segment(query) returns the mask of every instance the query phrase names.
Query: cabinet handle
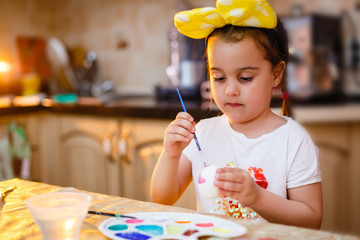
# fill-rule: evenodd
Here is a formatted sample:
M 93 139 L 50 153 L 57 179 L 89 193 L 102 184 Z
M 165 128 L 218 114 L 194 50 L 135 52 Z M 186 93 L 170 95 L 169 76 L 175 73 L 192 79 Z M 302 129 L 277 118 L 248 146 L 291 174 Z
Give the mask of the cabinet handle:
M 131 135 L 129 130 L 124 130 L 120 136 L 117 132 L 109 131 L 105 136 L 103 142 L 103 151 L 105 155 L 109 160 L 113 162 L 121 160 L 127 163 L 131 163 L 130 158 L 129 143 L 130 137 Z
M 121 161 L 123 161 L 129 164 L 131 163 L 130 159 L 129 142 L 131 134 L 130 130 L 124 130 L 121 135 L 118 141 L 118 153 L 120 157 Z
M 118 146 L 119 154 L 120 158 L 126 157 L 127 155 L 127 140 L 123 138 L 120 138 L 118 142 Z
M 105 138 L 103 141 L 103 151 L 106 156 L 110 156 L 111 154 L 111 140 L 109 138 Z
M 109 131 L 105 136 L 103 142 L 103 151 L 107 159 L 108 157 L 109 161 L 114 162 L 116 161 L 116 157 L 113 150 L 113 142 L 114 137 L 116 137 L 115 133 L 111 131 L 111 132 Z

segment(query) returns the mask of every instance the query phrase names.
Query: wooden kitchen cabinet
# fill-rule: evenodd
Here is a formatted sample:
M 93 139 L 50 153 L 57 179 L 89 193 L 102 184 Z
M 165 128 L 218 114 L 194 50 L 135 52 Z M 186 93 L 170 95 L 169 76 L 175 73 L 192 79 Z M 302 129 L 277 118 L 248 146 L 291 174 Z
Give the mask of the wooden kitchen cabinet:
M 42 128 L 39 145 L 41 150 L 41 175 L 42 181 L 62 186 L 71 186 L 86 190 L 120 196 L 150 202 L 149 187 L 152 172 L 161 150 L 165 130 L 171 120 L 133 118 L 84 116 L 48 113 L 42 116 L 38 123 Z M 360 223 L 360 176 L 357 172 L 360 168 L 360 124 L 356 122 L 337 121 L 332 123 L 320 122 L 301 122 L 308 131 L 318 148 L 323 179 L 324 215 L 322 229 L 330 231 L 356 234 L 360 236 L 360 231 L 358 227 Z M 192 209 L 196 209 L 196 201 L 192 184 L 175 205 Z M 104 138 L 109 137 L 113 140 L 113 151 L 110 156 L 105 154 L 102 147 Z
M 151 176 L 162 147 L 164 131 L 170 122 L 169 120 L 162 120 L 119 118 L 104 118 L 91 116 L 55 114 L 45 115 L 42 134 L 42 143 L 44 147 L 42 153 L 43 165 L 42 163 L 43 181 L 49 183 L 67 187 L 73 187 L 83 190 L 108 194 L 144 201 L 151 201 L 149 190 Z M 187 208 L 196 209 L 196 201 L 192 184 L 175 205 Z M 110 155 L 104 153 L 103 145 L 104 139 L 110 139 L 112 144 L 112 151 Z
M 119 159 L 114 158 L 114 150 L 109 154 L 105 153 L 103 147 L 104 140 L 107 139 L 112 142 L 118 132 L 118 121 L 110 118 L 93 117 L 78 115 L 51 114 L 46 117 L 46 123 L 43 130 L 43 146 L 47 146 L 43 149 L 44 171 L 44 181 L 55 185 L 74 187 L 83 190 L 120 196 L 121 191 L 120 185 L 121 178 Z
M 129 151 L 125 161 L 122 161 L 123 180 L 123 196 L 138 200 L 151 201 L 150 194 L 150 182 L 153 170 L 160 154 L 162 148 L 164 133 L 167 127 L 172 120 L 155 120 L 138 118 L 136 119 L 123 119 L 121 122 L 121 130 L 124 137 L 129 145 L 128 147 Z M 191 209 L 196 209 L 196 200 L 193 183 L 191 184 L 183 194 L 179 200 L 173 205 Z
M 319 150 L 319 156 L 322 174 L 323 201 L 324 211 L 322 229 L 331 231 L 356 234 L 360 236 L 360 208 L 359 204 L 360 200 L 360 178 L 358 172 L 360 168 L 360 153 L 359 149 L 360 143 L 360 124 L 352 123 L 331 123 L 327 124 L 321 123 L 316 123 L 312 124 L 304 124 Z

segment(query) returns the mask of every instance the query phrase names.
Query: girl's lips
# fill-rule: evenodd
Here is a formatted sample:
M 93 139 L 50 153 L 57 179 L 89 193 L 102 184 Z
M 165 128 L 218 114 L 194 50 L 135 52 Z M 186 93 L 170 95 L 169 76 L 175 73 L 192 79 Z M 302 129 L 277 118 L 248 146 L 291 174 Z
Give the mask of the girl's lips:
M 232 107 L 239 107 L 243 105 L 244 104 L 234 103 L 226 103 L 227 106 Z

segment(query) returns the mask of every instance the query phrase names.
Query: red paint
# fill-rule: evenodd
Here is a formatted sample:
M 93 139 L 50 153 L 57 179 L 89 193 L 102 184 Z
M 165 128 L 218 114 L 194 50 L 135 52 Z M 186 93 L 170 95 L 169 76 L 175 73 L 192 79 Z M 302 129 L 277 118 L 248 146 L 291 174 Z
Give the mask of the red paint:
M 196 226 L 201 227 L 212 227 L 215 225 L 212 223 L 197 223 Z

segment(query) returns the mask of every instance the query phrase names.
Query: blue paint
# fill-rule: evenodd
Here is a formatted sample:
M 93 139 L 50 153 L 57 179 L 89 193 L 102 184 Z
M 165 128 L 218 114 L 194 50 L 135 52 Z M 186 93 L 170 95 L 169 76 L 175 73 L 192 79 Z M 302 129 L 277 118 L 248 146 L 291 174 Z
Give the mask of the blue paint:
M 143 231 L 151 234 L 156 236 L 163 235 L 163 227 L 156 225 L 138 225 L 140 226 L 136 226 L 136 228 Z
M 121 224 L 121 225 L 119 224 L 117 225 L 113 225 L 107 228 L 110 230 L 115 231 L 119 231 L 128 229 L 128 226 L 126 225 Z
M 131 240 L 146 240 L 152 237 L 150 237 L 150 236 L 136 232 L 129 232 L 125 233 L 119 233 L 115 234 L 115 236 Z

